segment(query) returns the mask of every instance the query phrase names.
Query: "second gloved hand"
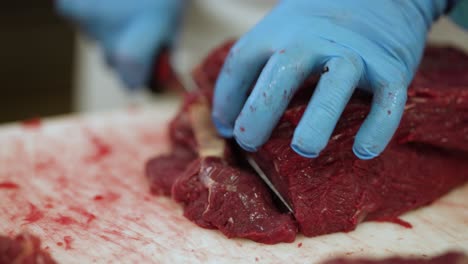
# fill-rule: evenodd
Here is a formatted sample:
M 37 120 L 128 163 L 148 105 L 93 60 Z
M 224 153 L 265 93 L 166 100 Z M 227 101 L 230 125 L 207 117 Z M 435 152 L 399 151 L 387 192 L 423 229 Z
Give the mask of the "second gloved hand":
M 108 64 L 115 69 L 126 86 L 130 88 L 137 88 L 143 86 L 150 77 L 153 61 L 162 47 L 170 45 L 173 40 L 184 0 L 63 0 L 56 0 L 56 5 L 59 13 L 71 19 L 81 26 L 88 35 L 99 42 L 104 51 Z
M 213 105 L 213 120 L 220 134 L 226 137 L 235 137 L 240 146 L 249 151 L 255 151 L 267 141 L 292 96 L 310 74 L 320 72 L 325 66 L 329 70 L 322 75 L 314 94 L 294 134 L 291 146 L 299 154 L 306 157 L 317 157 L 326 145 L 346 105 L 357 86 L 373 93 L 373 100 L 371 110 L 356 136 L 353 151 L 360 159 L 370 159 L 380 154 L 389 142 L 400 122 L 406 101 L 407 88 L 419 63 L 425 43 L 427 32 L 434 20 L 444 12 L 447 4 L 446 0 L 421 1 L 417 0 L 396 1 L 392 0 L 335 0 L 331 1 L 315 0 L 282 0 L 272 12 L 233 46 L 217 81 Z M 249 88 L 253 85 L 253 91 L 248 95 Z

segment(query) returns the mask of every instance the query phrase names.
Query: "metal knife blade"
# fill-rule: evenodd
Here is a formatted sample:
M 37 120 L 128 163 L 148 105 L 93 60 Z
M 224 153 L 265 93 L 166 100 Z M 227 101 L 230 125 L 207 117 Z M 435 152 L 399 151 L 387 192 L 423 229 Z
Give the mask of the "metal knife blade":
M 295 213 L 294 212 L 292 208 L 277 190 L 269 179 L 261 169 L 255 161 L 250 155 L 247 155 L 246 158 L 248 162 L 250 165 L 262 179 L 268 186 L 273 192 L 281 201 L 291 213 Z
M 177 67 L 177 64 L 175 60 L 175 55 L 169 57 L 169 62 L 173 70 L 173 72 L 175 76 L 182 84 L 187 93 L 193 91 L 198 90 L 198 87 L 191 75 L 187 76 L 181 73 L 179 67 Z

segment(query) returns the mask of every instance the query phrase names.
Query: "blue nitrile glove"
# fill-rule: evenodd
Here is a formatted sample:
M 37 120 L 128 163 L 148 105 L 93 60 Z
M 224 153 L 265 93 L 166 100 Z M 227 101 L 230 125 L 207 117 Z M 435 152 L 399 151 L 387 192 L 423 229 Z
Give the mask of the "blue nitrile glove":
M 447 5 L 446 0 L 432 0 L 428 1 L 412 0 L 397 1 L 393 0 L 283 0 L 257 25 L 233 46 L 217 81 L 214 99 L 213 119 L 220 134 L 226 137 L 234 137 L 245 150 L 254 151 L 267 141 L 273 129 L 286 108 L 291 96 L 309 75 L 328 67 L 328 72 L 323 74 L 315 92 L 295 132 L 291 147 L 301 156 L 316 158 L 326 145 L 343 110 L 357 85 L 374 93 L 371 110 L 356 136 L 353 151 L 360 159 L 372 159 L 383 151 L 397 128 L 403 113 L 407 95 L 407 88 L 420 61 L 428 30 L 435 19 L 443 13 Z M 252 84 L 256 84 L 248 99 L 247 94 Z
M 182 10 L 184 0 L 56 0 L 56 6 L 60 14 L 70 18 L 82 27 L 89 36 L 98 41 L 103 48 L 108 64 L 115 69 L 125 85 L 132 89 L 143 86 L 150 76 L 153 61 L 162 47 L 170 45 L 173 40 L 178 24 L 178 19 Z

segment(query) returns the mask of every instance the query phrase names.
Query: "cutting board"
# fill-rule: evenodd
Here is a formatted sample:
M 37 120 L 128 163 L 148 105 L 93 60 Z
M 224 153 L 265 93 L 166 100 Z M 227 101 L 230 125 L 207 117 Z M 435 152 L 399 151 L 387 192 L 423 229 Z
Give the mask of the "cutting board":
M 43 247 L 60 263 L 285 263 L 315 263 L 337 256 L 359 257 L 363 256 L 382 257 L 393 255 L 428 257 L 450 250 L 459 250 L 468 253 L 468 185 L 462 186 L 431 205 L 401 216 L 413 226 L 409 229 L 396 224 L 370 222 L 362 224 L 354 232 L 333 234 L 312 238 L 298 237 L 294 244 L 264 245 L 241 239 L 228 239 L 217 231 L 202 229 L 184 218 L 180 206 L 166 198 L 151 196 L 143 171 L 145 161 L 150 157 L 168 150 L 168 142 L 165 132 L 167 123 L 176 111 L 177 103 L 169 101 L 149 108 L 133 108 L 115 112 L 83 116 L 73 116 L 38 122 L 31 122 L 0 127 L 0 187 L 0 230 L 0 234 L 12 236 L 22 232 L 29 232 L 41 238 Z

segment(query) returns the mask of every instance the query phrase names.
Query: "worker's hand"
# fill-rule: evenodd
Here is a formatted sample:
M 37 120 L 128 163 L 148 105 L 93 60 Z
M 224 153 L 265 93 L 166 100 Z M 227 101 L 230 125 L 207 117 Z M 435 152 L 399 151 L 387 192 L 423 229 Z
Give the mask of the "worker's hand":
M 307 157 L 317 157 L 328 141 L 339 118 L 354 90 L 357 86 L 374 93 L 371 111 L 356 136 L 353 151 L 360 159 L 372 159 L 383 151 L 397 128 L 403 113 L 407 95 L 407 87 L 412 79 L 421 57 L 425 42 L 426 34 L 432 23 L 443 12 L 446 5 L 446 0 L 421 1 L 417 0 L 394 1 L 390 0 L 335 0 L 331 1 L 317 0 L 283 0 L 273 11 L 233 46 L 226 60 L 216 84 L 214 100 L 213 119 L 220 134 L 226 137 L 234 137 L 245 150 L 254 151 L 267 141 L 271 133 L 296 90 L 311 73 L 324 71 L 312 98 L 294 134 L 291 147 L 301 155 Z M 247 96 L 251 85 L 255 85 L 251 94 Z
M 173 40 L 184 0 L 56 0 L 56 5 L 59 13 L 70 18 L 82 27 L 89 36 L 98 41 L 104 50 L 107 62 L 115 69 L 125 85 L 131 88 L 142 87 L 149 79 L 153 61 L 162 47 L 170 45 Z

